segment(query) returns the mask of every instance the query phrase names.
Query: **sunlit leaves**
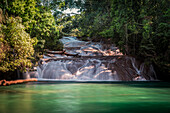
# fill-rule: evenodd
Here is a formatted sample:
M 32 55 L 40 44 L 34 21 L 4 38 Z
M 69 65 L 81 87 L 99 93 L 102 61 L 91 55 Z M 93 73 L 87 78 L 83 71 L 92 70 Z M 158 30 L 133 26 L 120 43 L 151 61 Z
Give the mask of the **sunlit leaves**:
M 24 25 L 28 33 L 29 31 L 29 34 L 32 30 L 33 25 L 35 22 L 34 18 L 36 13 L 36 0 L 13 0 L 9 2 L 8 0 L 9 5 L 8 10 L 9 15 L 13 15 L 18 16 L 22 18 L 23 25 Z
M 40 41 L 38 41 L 38 45 L 34 48 L 38 51 L 42 51 L 44 47 L 45 48 L 51 49 L 54 48 L 57 44 L 58 39 L 59 41 L 59 31 L 57 26 L 56 25 L 55 20 L 53 16 L 51 11 L 49 10 L 43 10 L 44 8 L 44 6 L 39 6 L 39 9 L 35 16 L 36 24 L 34 24 L 34 31 L 32 31 L 31 36 L 34 37 L 38 37 L 36 38 Z
M 33 43 L 35 43 L 35 38 L 34 40 L 30 38 L 30 36 L 27 32 L 26 34 L 25 27 L 21 24 L 22 20 L 20 17 L 12 18 L 14 17 L 9 17 L 9 19 L 7 21 L 7 25 L 4 27 L 1 26 L 2 32 L 4 33 L 3 35 L 3 39 L 0 43 L 6 44 L 6 48 L 11 48 L 9 49 L 5 49 L 8 51 L 4 52 L 6 51 L 1 52 L 6 56 L 0 59 L 0 71 L 4 71 L 2 72 L 8 71 L 12 71 L 16 69 L 20 69 L 23 70 L 23 68 L 31 66 L 32 63 L 31 62 L 28 58 L 32 56 L 34 52 Z M 2 46 L 1 49 L 3 48 Z

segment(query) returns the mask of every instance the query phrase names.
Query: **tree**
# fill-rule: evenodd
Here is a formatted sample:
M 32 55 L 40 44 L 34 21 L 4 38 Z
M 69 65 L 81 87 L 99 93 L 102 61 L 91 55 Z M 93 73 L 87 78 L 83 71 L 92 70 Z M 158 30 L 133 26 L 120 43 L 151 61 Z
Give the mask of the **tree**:
M 60 36 L 58 28 L 56 25 L 56 23 L 51 11 L 45 7 L 43 6 L 39 6 L 37 10 L 37 12 L 35 16 L 36 24 L 34 24 L 33 30 L 31 34 L 32 37 L 38 37 L 36 38 L 40 41 L 38 43 L 40 44 L 41 43 L 44 48 L 52 49 L 54 50 L 58 50 L 56 49 L 61 50 L 62 48 L 62 46 L 60 42 L 59 41 L 59 34 Z M 44 42 L 44 46 L 43 44 Z
M 30 58 L 33 55 L 34 51 L 33 44 L 34 46 L 35 42 L 33 39 L 31 39 L 29 34 L 25 31 L 25 27 L 22 24 L 22 19 L 19 17 L 9 17 L 7 21 L 6 25 L 0 24 L 0 30 L 1 28 L 0 37 L 1 50 L 0 63 L 0 71 L 4 72 L 9 71 L 14 71 L 15 69 L 19 69 L 23 71 L 27 68 L 25 67 L 30 67 L 32 64 Z
M 36 0 L 7 0 L 8 2 L 8 4 L 7 11 L 10 16 L 16 16 L 14 17 L 18 16 L 22 18 L 22 23 L 25 27 L 26 31 L 31 34 L 31 33 L 33 29 L 33 24 L 37 23 L 36 22 L 34 18 L 36 13 L 37 8 L 36 7 L 36 2 L 37 4 Z

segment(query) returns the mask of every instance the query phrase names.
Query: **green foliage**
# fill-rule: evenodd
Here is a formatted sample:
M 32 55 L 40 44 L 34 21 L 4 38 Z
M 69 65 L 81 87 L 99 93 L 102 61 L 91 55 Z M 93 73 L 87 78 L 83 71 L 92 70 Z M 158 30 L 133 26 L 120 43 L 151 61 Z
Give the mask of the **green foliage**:
M 142 58 L 146 61 L 153 62 L 157 65 L 162 65 L 161 69 L 165 68 L 166 71 L 170 65 L 170 41 L 169 36 L 170 38 L 170 33 L 169 28 L 170 30 L 169 20 L 170 16 L 169 1 L 167 0 L 138 0 L 134 1 L 130 0 L 107 0 L 103 1 L 97 0 L 86 0 L 82 7 L 83 12 L 81 14 L 81 19 L 78 20 L 79 24 L 77 31 L 80 31 L 79 36 L 83 36 L 97 38 L 112 38 L 114 42 L 121 50 L 124 54 L 129 55 L 134 55 Z M 72 25 L 70 26 L 74 26 L 73 22 Z
M 0 7 L 3 11 L 3 17 L 0 10 L 0 22 L 3 23 L 0 27 L 0 64 L 1 70 L 7 71 L 8 70 L 13 70 L 19 67 L 26 67 L 27 64 L 22 62 L 31 62 L 27 59 L 32 55 L 33 51 L 32 47 L 33 45 L 37 52 L 42 52 L 45 47 L 52 50 L 62 50 L 63 45 L 59 42 L 59 38 L 65 35 L 69 35 L 81 37 L 91 37 L 96 39 L 107 38 L 111 38 L 114 42 L 121 50 L 124 54 L 129 55 L 134 55 L 140 57 L 149 62 L 153 62 L 157 65 L 161 65 L 163 70 L 168 70 L 170 63 L 170 30 L 169 20 L 170 16 L 169 1 L 167 0 L 120 0 L 84 0 L 38 0 L 2 0 L 2 3 L 0 3 Z M 72 15 L 72 16 L 62 13 L 63 9 L 64 10 L 68 8 L 80 8 L 81 14 Z M 6 21 L 8 22 L 4 21 L 7 15 L 12 16 Z M 27 41 L 28 45 L 24 45 Z M 21 17 L 22 21 L 18 18 Z M 29 50 L 25 48 L 26 46 Z M 32 38 L 31 40 L 30 35 Z
M 11 1 L 7 0 L 8 2 L 8 8 L 7 8 L 9 15 L 11 15 L 18 16 L 22 18 L 23 25 L 25 26 L 27 32 L 30 33 L 32 32 L 33 24 L 37 22 L 34 19 L 36 12 L 37 8 L 36 10 L 36 0 L 9 0 Z
M 0 27 L 1 31 L 0 34 L 1 38 L 0 43 L 1 43 L 1 47 L 0 52 L 1 52 L 0 61 L 0 71 L 4 72 L 7 71 L 13 71 L 16 69 L 21 69 L 23 72 L 26 68 L 31 66 L 31 62 L 29 59 L 33 54 L 34 52 L 33 43 L 35 43 L 33 39 L 31 39 L 29 34 L 27 32 L 26 34 L 25 28 L 22 24 L 22 20 L 20 17 L 12 18 L 14 17 L 9 17 L 9 18 L 6 25 L 2 25 L 2 23 Z
M 97 2 L 93 0 L 86 0 L 84 5 L 85 11 L 84 15 L 82 16 L 81 23 L 80 25 L 84 34 L 91 37 L 96 37 L 113 38 L 115 43 L 118 45 L 125 54 L 135 55 L 146 58 L 147 59 L 155 59 L 155 57 L 164 56 L 165 56 L 166 53 L 166 59 L 168 59 L 169 55 L 167 55 L 169 43 L 169 22 L 168 24 L 169 16 L 169 9 L 167 0 L 160 1 L 158 0 L 154 1 L 150 0 L 141 0 L 137 1 L 127 0 L 117 1 L 119 0 L 103 1 Z M 161 44 L 162 46 L 157 46 Z
M 31 60 L 33 60 L 32 55 L 36 56 L 40 52 L 42 52 L 44 48 L 47 48 L 53 50 L 62 50 L 63 45 L 58 40 L 60 36 L 59 29 L 59 28 L 56 24 L 54 17 L 51 11 L 52 5 L 43 1 L 44 4 L 42 6 L 41 1 L 31 0 L 2 0 L 1 4 L 0 2 L 0 8 L 3 10 L 0 10 L 0 64 L 0 70 L 1 72 L 12 71 L 19 69 L 23 71 L 28 67 L 32 66 Z M 34 54 L 34 49 L 38 52 Z M 63 2 L 63 1 L 58 2 L 59 4 Z
M 59 38 L 59 31 L 56 25 L 55 20 L 53 16 L 50 8 L 52 7 L 51 3 L 48 2 L 50 1 L 43 0 L 42 2 L 34 0 L 13 0 L 9 2 L 8 3 L 8 8 L 7 8 L 9 15 L 21 16 L 19 17 L 21 17 L 23 21 L 22 22 L 25 27 L 27 32 L 29 33 L 31 37 L 35 37 L 39 40 L 37 40 L 38 45 L 36 46 L 34 46 L 36 51 L 43 51 L 44 48 L 48 48 L 52 49 L 56 45 Z M 46 41 L 43 44 L 42 42 L 41 44 L 42 40 Z M 62 1 L 58 2 L 60 1 L 56 2 L 54 3 L 59 3 Z
M 81 34 L 80 30 L 81 29 L 77 27 L 79 27 L 79 22 L 81 19 L 81 15 L 74 15 L 72 16 L 67 16 L 58 20 L 57 23 L 59 27 L 60 25 L 60 32 L 64 35 L 79 36 Z
M 35 47 L 41 49 L 45 48 L 52 49 L 58 44 L 59 44 L 58 42 L 60 33 L 59 32 L 58 28 L 55 23 L 55 20 L 51 12 L 52 11 L 46 10 L 44 10 L 44 6 L 40 6 L 38 10 L 35 17 L 36 23 L 35 25 L 34 23 L 34 28 L 32 29 L 34 29 L 31 34 L 32 37 L 37 37 L 37 38 L 39 41 L 37 46 Z
M 106 35 L 107 34 L 109 33 L 108 29 L 109 29 L 111 19 L 110 16 L 110 1 L 108 0 L 104 1 L 100 1 L 86 0 L 84 6 L 85 10 L 86 9 L 82 15 L 82 18 L 79 23 L 81 27 L 81 31 L 85 33 L 81 33 L 84 34 L 89 37 L 97 37 L 106 36 L 106 38 L 110 36 Z

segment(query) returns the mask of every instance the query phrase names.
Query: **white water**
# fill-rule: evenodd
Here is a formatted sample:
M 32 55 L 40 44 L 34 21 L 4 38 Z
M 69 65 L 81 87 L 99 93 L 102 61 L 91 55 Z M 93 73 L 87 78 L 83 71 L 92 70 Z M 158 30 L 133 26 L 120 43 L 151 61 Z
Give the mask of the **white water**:
M 120 53 L 118 49 L 112 45 L 109 46 L 109 48 L 104 48 L 102 44 L 98 43 L 80 41 L 75 37 L 63 37 L 63 38 L 59 40 L 64 44 L 64 49 L 65 49 L 67 53 L 73 54 L 77 54 L 83 57 L 79 58 L 76 58 L 71 56 L 61 55 L 56 54 L 55 56 L 56 60 L 52 60 L 49 62 L 44 62 L 37 67 L 38 72 L 39 76 L 38 78 L 41 79 L 46 79 L 67 80 L 84 80 L 93 81 L 97 80 L 108 81 L 117 81 L 124 80 L 122 81 L 143 80 L 154 80 L 155 78 L 153 67 L 150 67 L 150 69 L 146 71 L 144 63 L 140 64 L 136 62 L 135 58 L 124 56 Z M 44 56 L 44 58 L 49 58 L 51 57 Z M 61 58 L 58 61 L 57 58 Z M 91 56 L 93 57 L 88 57 Z
M 106 68 L 104 64 L 102 64 L 100 60 L 92 59 L 88 59 L 90 60 L 74 62 L 75 61 L 52 61 L 48 63 L 43 65 L 44 66 L 42 70 L 39 68 L 38 67 L 39 76 L 40 74 L 39 78 L 52 79 L 64 79 L 81 80 L 114 80 L 114 75 L 111 71 Z M 116 78 L 116 75 L 115 76 Z

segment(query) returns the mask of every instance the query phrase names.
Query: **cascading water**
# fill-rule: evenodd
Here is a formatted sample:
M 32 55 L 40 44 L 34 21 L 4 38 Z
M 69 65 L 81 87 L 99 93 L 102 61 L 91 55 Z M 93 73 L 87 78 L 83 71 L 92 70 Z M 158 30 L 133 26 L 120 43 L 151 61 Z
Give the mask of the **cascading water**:
M 155 80 L 156 78 L 155 73 L 152 66 L 145 66 L 144 63 L 140 63 L 136 61 L 134 57 L 125 56 L 121 53 L 120 53 L 118 48 L 117 48 L 113 45 L 107 45 L 107 47 L 104 47 L 104 44 L 97 43 L 91 42 L 87 42 L 78 40 L 76 37 L 63 37 L 63 38 L 59 40 L 64 44 L 64 48 L 66 53 L 68 54 L 72 54 L 73 55 L 68 56 L 64 54 L 54 54 L 53 58 L 44 55 L 44 59 L 41 59 L 41 62 L 37 68 L 39 76 L 37 77 L 40 79 L 46 79 L 67 80 L 86 80 L 91 81 L 95 80 L 110 81 L 127 81 L 146 80 Z

